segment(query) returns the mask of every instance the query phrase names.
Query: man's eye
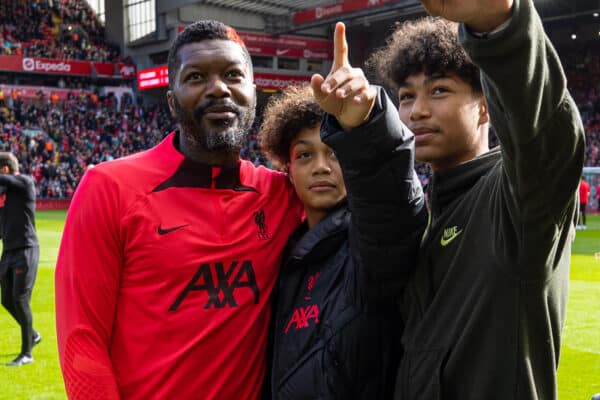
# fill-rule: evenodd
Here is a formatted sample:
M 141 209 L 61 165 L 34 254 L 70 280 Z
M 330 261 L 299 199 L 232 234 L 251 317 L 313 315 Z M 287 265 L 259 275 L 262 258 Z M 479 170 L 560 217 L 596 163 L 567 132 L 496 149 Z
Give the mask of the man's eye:
M 432 94 L 442 94 L 448 92 L 448 90 L 446 88 L 442 87 L 435 87 L 432 92 L 434 93 Z
M 311 154 L 310 152 L 298 152 L 296 156 L 297 159 L 303 159 L 310 158 Z
M 188 74 L 185 81 L 196 80 L 202 79 L 202 75 L 200 73 L 196 72 L 191 72 L 193 73 Z
M 232 70 L 227 72 L 226 77 L 231 78 L 237 78 L 242 77 L 244 76 L 242 72 L 243 71 L 237 70 Z
M 404 93 L 399 95 L 399 100 L 402 101 L 409 100 L 413 98 L 413 95 L 409 93 Z

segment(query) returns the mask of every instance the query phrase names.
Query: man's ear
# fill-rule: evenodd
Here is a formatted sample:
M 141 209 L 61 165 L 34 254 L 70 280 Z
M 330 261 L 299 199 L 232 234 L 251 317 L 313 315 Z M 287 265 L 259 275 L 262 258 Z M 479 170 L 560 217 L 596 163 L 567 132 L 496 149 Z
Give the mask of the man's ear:
M 167 93 L 167 99 L 170 112 L 171 116 L 174 118 L 178 117 L 177 116 L 175 110 L 175 104 L 174 106 L 175 99 L 174 94 L 172 90 L 168 90 Z
M 481 95 L 479 101 L 479 116 L 478 125 L 480 126 L 490 122 L 488 110 L 487 103 L 485 96 Z

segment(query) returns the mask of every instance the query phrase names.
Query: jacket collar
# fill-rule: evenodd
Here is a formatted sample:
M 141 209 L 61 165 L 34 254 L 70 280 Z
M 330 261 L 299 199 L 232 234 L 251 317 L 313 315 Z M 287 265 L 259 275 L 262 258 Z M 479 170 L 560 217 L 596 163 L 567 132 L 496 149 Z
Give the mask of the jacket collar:
M 429 200 L 429 207 L 434 218 L 440 215 L 449 204 L 472 188 L 480 178 L 487 174 L 489 171 L 501 158 L 500 148 L 496 147 L 488 152 L 474 159 L 445 171 L 433 174 L 428 190 Z
M 312 229 L 308 229 L 306 222 L 301 225 L 291 238 L 291 251 L 288 256 L 293 260 L 312 259 L 330 255 L 347 237 L 347 232 L 350 220 L 350 213 L 347 206 L 347 202 L 343 201 L 337 208 L 330 212 L 325 218 L 315 225 Z

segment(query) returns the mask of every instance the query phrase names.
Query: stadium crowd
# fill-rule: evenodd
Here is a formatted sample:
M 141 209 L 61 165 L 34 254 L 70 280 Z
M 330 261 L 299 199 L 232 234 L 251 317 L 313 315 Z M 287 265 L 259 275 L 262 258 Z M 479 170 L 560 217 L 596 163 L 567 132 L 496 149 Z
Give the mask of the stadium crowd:
M 0 88 L 0 150 L 14 152 L 22 163 L 23 171 L 35 177 L 39 198 L 70 198 L 86 168 L 100 162 L 124 156 L 153 146 L 176 127 L 165 106 L 144 105 L 127 95 L 118 100 L 114 95 L 99 96 L 100 87 L 92 85 L 88 79 L 61 77 L 56 81 L 59 88 L 72 89 L 72 94 L 64 101 L 55 98 L 21 99 L 17 93 L 3 93 Z M 85 0 L 14 0 L 0 3 L 0 55 L 20 55 L 34 57 L 96 61 L 130 61 L 120 57 L 118 48 L 104 40 L 104 28 Z M 600 82 L 600 59 L 597 49 L 590 48 L 585 51 L 559 52 L 564 62 L 571 92 L 579 106 L 587 134 L 586 166 L 600 166 L 600 86 L 596 82 Z M 257 164 L 269 165 L 259 148 L 257 134 L 260 116 L 249 135 L 247 146 L 241 152 L 241 156 Z M 416 170 L 423 184 L 427 184 L 431 172 L 425 164 L 416 164 Z M 493 135 L 489 144 L 497 144 Z
M 29 57 L 107 62 L 113 62 L 126 61 L 120 55 L 118 47 L 106 41 L 104 37 L 104 28 L 89 5 L 83 0 L 14 0 L 0 2 L 0 55 L 20 55 Z

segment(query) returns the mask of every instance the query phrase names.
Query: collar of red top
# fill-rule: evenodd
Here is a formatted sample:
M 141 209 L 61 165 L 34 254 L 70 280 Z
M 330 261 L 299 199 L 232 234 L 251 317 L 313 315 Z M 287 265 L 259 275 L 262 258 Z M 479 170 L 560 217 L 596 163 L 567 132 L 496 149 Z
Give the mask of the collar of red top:
M 241 160 L 238 160 L 236 164 L 232 166 L 225 166 L 211 165 L 203 163 L 186 158 L 182 158 L 181 162 L 175 172 L 167 179 L 158 185 L 152 192 L 156 192 L 175 187 L 215 189 L 228 189 L 236 191 L 245 191 L 258 192 L 255 188 L 243 185 L 240 180 L 240 172 Z M 171 141 L 171 145 L 174 151 L 176 151 L 173 141 L 175 135 L 172 134 L 166 139 Z

